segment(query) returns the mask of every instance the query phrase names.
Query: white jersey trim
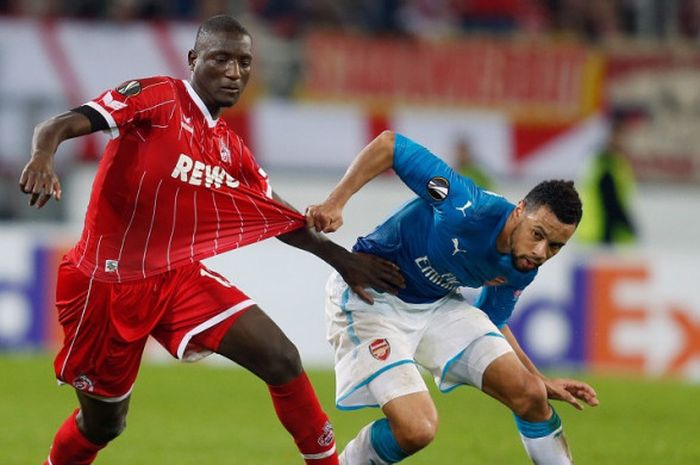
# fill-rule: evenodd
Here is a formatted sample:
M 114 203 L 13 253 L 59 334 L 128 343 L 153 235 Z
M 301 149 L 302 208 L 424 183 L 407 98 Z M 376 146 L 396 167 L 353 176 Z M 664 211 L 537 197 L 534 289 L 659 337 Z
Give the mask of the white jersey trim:
M 87 101 L 85 105 L 95 110 L 105 119 L 108 124 L 110 137 L 113 139 L 118 138 L 120 134 L 119 129 L 114 119 L 111 114 L 98 104 L 92 101 Z
M 218 118 L 214 119 L 208 109 L 204 103 L 201 98 L 192 87 L 190 83 L 186 80 L 182 80 L 188 93 L 205 118 L 210 129 L 211 128 L 215 127 L 218 121 Z
M 182 360 L 186 349 L 190 341 L 193 337 L 222 322 L 231 316 L 240 311 L 256 304 L 252 299 L 247 299 L 223 312 L 200 324 L 185 334 L 178 347 L 176 355 L 178 359 Z

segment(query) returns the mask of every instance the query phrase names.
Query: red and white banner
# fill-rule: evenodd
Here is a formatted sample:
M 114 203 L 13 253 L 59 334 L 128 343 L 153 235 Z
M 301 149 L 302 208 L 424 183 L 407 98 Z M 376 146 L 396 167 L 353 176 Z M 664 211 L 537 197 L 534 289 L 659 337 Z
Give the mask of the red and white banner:
M 589 157 L 598 150 L 606 138 L 607 124 L 601 116 L 603 77 L 607 79 L 608 105 L 640 107 L 648 117 L 628 135 L 628 150 L 641 179 L 700 180 L 700 113 L 693 111 L 700 99 L 700 53 L 675 56 L 662 52 L 637 52 L 627 55 L 614 55 L 606 57 L 584 45 L 475 38 L 458 42 L 423 42 L 315 33 L 306 38 L 304 72 L 299 86 L 301 98 L 289 100 L 271 99 L 263 91 L 265 60 L 273 60 L 275 50 L 265 48 L 264 35 L 257 42 L 253 89 L 248 89 L 244 101 L 224 115 L 248 143 L 260 161 L 270 168 L 342 170 L 365 143 L 386 127 L 398 130 L 426 145 L 448 161 L 453 161 L 456 141 L 467 139 L 477 161 L 494 176 L 559 177 L 578 179 Z M 0 67 L 0 164 L 18 169 L 24 162 L 33 124 L 68 109 L 127 79 L 158 74 L 187 78 L 186 57 L 197 29 L 194 23 L 113 23 L 0 19 L 0 53 L 11 66 Z M 102 141 L 89 138 L 77 144 L 71 140 L 62 146 L 63 157 L 97 158 Z
M 437 105 L 451 107 L 468 107 L 502 111 L 518 119 L 554 121 L 561 122 L 581 119 L 596 111 L 600 103 L 599 81 L 602 70 L 601 56 L 580 44 L 559 44 L 544 42 L 485 39 L 481 38 L 442 42 L 415 41 L 404 39 L 385 39 L 324 33 L 314 33 L 305 40 L 306 52 L 304 91 L 310 96 L 322 99 L 361 100 L 369 103 Z
M 700 54 L 697 50 L 639 49 L 609 55 L 606 81 L 608 105 L 612 108 L 632 109 L 639 117 L 625 133 L 626 150 L 633 163 L 635 170 L 641 178 L 647 179 L 695 182 L 700 181 L 700 111 Z

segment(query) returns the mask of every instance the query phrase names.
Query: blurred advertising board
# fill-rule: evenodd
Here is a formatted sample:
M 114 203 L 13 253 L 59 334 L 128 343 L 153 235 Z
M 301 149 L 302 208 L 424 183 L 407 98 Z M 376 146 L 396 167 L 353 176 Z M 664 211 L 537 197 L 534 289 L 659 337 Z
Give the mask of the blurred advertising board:
M 644 179 L 695 182 L 700 181 L 700 133 L 697 129 L 700 124 L 700 55 L 697 49 L 649 48 L 636 47 L 608 54 L 606 77 L 606 94 L 609 108 L 626 110 L 634 116 L 634 122 L 625 130 L 624 141 L 626 149 L 640 178 Z
M 695 292 L 698 256 L 691 254 L 650 252 L 636 250 L 626 254 L 612 254 L 605 249 L 584 250 L 571 248 L 543 267 L 538 278 L 521 296 L 510 324 L 526 351 L 541 368 L 570 368 L 588 370 L 605 370 L 655 376 L 678 376 L 700 380 L 700 296 Z M 333 359 L 324 338 L 323 319 L 323 285 L 329 271 L 323 263 L 273 241 L 215 257 L 210 264 L 214 269 L 231 278 L 259 303 L 297 344 L 304 359 L 329 367 Z M 0 233 L 6 252 L 0 264 L 0 351 L 54 348 L 60 339 L 54 308 L 54 293 L 57 266 L 64 249 L 47 243 L 45 239 L 22 231 L 1 229 Z M 304 285 L 289 277 L 290 270 L 286 266 L 264 267 L 266 272 L 256 273 L 264 263 L 290 263 L 296 276 L 306 276 Z M 270 292 L 271 283 L 276 283 L 274 292 Z
M 601 248 L 556 264 L 560 257 L 544 266 L 532 289 L 525 291 L 510 325 L 523 347 L 540 367 L 582 367 L 608 372 L 679 376 L 700 380 L 700 299 L 695 291 L 696 259 L 684 254 L 671 254 L 654 251 L 630 254 L 616 254 Z
M 26 228 L 19 227 L 0 228 L 0 240 L 3 244 L 3 258 L 0 262 L 0 350 L 30 350 L 54 347 L 59 340 L 59 331 L 54 312 L 56 271 L 65 249 L 42 238 L 38 235 L 29 234 Z

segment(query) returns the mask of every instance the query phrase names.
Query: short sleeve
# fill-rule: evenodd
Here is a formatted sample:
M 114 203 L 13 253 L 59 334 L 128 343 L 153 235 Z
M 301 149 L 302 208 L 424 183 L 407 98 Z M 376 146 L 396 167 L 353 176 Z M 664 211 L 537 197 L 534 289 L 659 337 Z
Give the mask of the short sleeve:
M 171 79 L 164 77 L 154 77 L 127 81 L 113 89 L 107 90 L 94 99 L 83 104 L 98 112 L 105 121 L 112 138 L 118 137 L 129 130 L 130 126 L 148 121 L 154 124 L 164 125 L 168 123 L 174 112 L 176 104 L 176 93 L 174 85 Z
M 396 134 L 395 141 L 393 169 L 407 186 L 420 197 L 436 209 L 441 210 L 446 214 L 466 217 L 470 215 L 481 194 L 481 190 L 469 179 L 458 174 L 449 166 L 426 148 L 400 134 Z

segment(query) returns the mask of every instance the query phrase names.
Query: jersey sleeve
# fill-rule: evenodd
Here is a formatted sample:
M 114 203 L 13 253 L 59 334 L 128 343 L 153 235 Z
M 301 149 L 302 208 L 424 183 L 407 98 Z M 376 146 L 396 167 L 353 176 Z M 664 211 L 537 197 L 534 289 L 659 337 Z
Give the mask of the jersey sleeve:
M 130 127 L 149 121 L 152 124 L 167 125 L 174 112 L 176 104 L 176 92 L 172 80 L 164 77 L 154 77 L 128 81 L 112 89 L 105 91 L 96 98 L 85 103 L 82 107 L 87 107 L 95 111 L 105 120 L 105 124 L 97 127 L 106 127 L 113 139 L 129 131 Z M 93 121 L 93 127 L 97 126 Z
M 512 313 L 516 303 L 526 286 L 517 287 L 508 285 L 502 285 L 500 286 L 484 286 L 479 296 L 474 305 L 484 311 L 495 325 L 500 328 L 506 324 Z
M 475 209 L 470 207 L 476 204 L 481 195 L 481 190 L 475 185 L 473 181 L 458 174 L 452 168 L 426 148 L 406 137 L 400 134 L 396 134 L 395 141 L 393 167 L 396 173 L 409 188 L 434 208 L 441 211 L 447 215 L 470 216 Z

